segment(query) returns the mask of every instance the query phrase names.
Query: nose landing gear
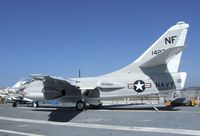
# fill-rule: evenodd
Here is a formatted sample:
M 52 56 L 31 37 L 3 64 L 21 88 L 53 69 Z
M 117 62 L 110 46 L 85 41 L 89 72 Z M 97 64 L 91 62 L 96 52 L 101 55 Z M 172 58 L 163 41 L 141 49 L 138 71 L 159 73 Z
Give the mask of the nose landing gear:
M 39 107 L 39 103 L 37 102 L 33 102 L 33 106 L 34 108 L 38 108 Z

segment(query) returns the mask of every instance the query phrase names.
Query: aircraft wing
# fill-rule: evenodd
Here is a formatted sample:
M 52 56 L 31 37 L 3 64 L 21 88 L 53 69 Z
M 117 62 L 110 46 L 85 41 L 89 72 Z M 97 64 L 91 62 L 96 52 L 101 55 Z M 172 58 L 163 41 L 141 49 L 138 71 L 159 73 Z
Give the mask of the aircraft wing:
M 83 92 L 80 91 L 84 88 L 81 88 L 78 86 L 77 85 L 77 81 L 69 79 L 58 77 L 51 76 L 45 75 L 32 74 L 31 76 L 32 76 L 34 80 L 39 80 L 43 81 L 44 88 L 43 89 L 44 98 L 47 100 L 50 100 L 57 99 L 61 101 L 66 101 L 68 99 L 74 99 L 81 98 Z M 85 88 L 83 89 L 85 90 L 90 89 L 92 88 Z
M 29 75 L 32 76 L 33 79 L 38 80 L 46 81 L 47 80 L 56 81 L 57 80 L 62 82 L 68 84 L 72 82 L 72 79 L 71 81 L 68 79 L 63 78 L 59 77 L 55 77 L 46 75 L 34 74 Z
M 6 101 L 15 102 L 25 102 L 28 103 L 26 102 L 30 103 L 34 101 L 32 100 L 27 98 L 20 94 L 8 94 L 6 97 Z

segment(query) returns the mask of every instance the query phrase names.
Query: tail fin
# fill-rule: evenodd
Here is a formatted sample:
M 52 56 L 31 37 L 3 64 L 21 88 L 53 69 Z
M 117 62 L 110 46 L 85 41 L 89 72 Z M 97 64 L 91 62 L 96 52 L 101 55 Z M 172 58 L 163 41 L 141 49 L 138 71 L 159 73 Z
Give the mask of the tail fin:
M 21 80 L 17 82 L 17 83 L 12 86 L 12 88 L 16 88 L 20 87 L 22 83 L 21 84 Z
M 140 63 L 140 66 L 145 67 L 159 66 L 160 65 L 167 64 L 167 68 L 168 72 L 177 72 L 179 66 L 183 48 L 184 46 L 187 33 L 187 29 L 189 26 L 190 25 L 183 23 L 185 22 L 178 22 L 178 23 L 170 28 L 143 54 L 135 61 Z
M 29 82 L 27 78 L 25 78 L 19 81 L 15 84 L 11 87 L 13 88 L 17 88 L 21 87 L 27 83 Z
M 179 67 L 181 57 L 183 49 L 184 49 L 185 41 L 187 33 L 187 28 L 189 28 L 189 24 L 187 24 L 183 22 L 178 22 L 178 23 L 167 30 L 155 43 L 151 46 L 135 61 L 129 65 L 113 73 L 117 73 L 126 72 L 131 73 L 138 72 L 143 69 L 147 70 L 147 68 L 150 73 L 156 73 L 173 72 L 177 72 Z

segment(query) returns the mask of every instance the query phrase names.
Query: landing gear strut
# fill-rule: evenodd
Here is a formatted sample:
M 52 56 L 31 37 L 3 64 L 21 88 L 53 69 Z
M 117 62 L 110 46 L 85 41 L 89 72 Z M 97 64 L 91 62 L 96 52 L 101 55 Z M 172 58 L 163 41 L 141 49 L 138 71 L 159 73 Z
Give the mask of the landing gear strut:
M 78 101 L 76 104 L 76 109 L 79 111 L 83 111 L 86 107 L 86 103 L 83 101 Z
M 33 102 L 33 107 L 35 108 L 39 107 L 39 103 L 37 102 Z
M 17 102 L 14 102 L 12 106 L 15 107 L 17 107 Z

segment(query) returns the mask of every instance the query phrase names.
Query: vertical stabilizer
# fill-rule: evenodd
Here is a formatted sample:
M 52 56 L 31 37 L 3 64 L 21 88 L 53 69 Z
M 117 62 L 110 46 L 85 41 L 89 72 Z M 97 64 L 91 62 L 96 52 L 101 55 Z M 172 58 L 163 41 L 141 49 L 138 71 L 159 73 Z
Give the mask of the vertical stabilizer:
M 179 67 L 181 57 L 183 49 L 184 49 L 185 41 L 188 29 L 190 25 L 183 22 L 178 22 L 177 24 L 171 27 L 155 42 L 135 61 L 129 65 L 117 71 L 112 73 L 113 74 L 126 73 L 132 73 L 145 72 L 143 71 L 150 73 L 160 73 L 173 72 L 177 72 Z

